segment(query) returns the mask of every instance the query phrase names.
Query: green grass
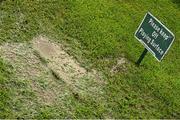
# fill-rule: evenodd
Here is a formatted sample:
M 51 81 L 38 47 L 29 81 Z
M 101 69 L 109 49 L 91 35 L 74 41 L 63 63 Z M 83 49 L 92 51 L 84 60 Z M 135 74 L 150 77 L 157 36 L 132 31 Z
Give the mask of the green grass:
M 10 77 L 12 76 L 12 72 L 10 70 L 11 66 L 8 66 L 7 63 L 5 63 L 1 58 L 0 60 L 0 109 L 1 113 L 0 114 L 0 118 L 5 118 L 10 117 L 12 113 L 11 108 L 12 110 L 11 101 L 10 103 L 11 99 L 10 95 L 11 95 L 10 89 L 8 84 L 9 84 Z
M 180 118 L 180 46 L 180 9 L 178 0 L 102 0 L 95 0 L 91 1 L 83 0 L 48 0 L 45 2 L 41 1 L 11 0 L 5 0 L 0 5 L 0 40 L 1 44 L 7 42 L 25 42 L 30 40 L 37 35 L 44 34 L 61 42 L 71 47 L 69 53 L 75 56 L 84 66 L 88 66 L 88 69 L 94 68 L 102 72 L 106 76 L 107 84 L 104 89 L 105 93 L 102 97 L 102 99 L 84 98 L 80 100 L 73 97 L 68 98 L 66 109 L 61 109 L 57 106 L 38 106 L 34 109 L 38 112 L 35 116 L 27 115 L 26 111 L 22 112 L 13 113 L 10 103 L 12 99 L 10 93 L 14 91 L 9 90 L 7 83 L 11 76 L 11 75 L 8 71 L 8 66 L 4 65 L 1 59 L 0 69 L 4 72 L 0 73 L 2 91 L 1 96 L 2 98 L 0 102 L 2 107 L 0 114 L 0 118 L 16 118 L 21 115 L 21 118 L 95 118 Z M 159 19 L 174 33 L 176 37 L 175 41 L 170 50 L 161 63 L 157 62 L 154 57 L 150 54 L 147 55 L 139 68 L 134 65 L 134 63 L 138 58 L 143 50 L 143 46 L 133 37 L 134 33 L 142 19 L 147 11 L 149 11 Z M 116 60 L 124 55 L 129 62 L 128 62 L 126 71 L 121 71 L 113 75 L 109 72 Z M 13 89 L 19 89 L 17 86 Z
M 123 111 L 124 112 L 122 116 L 128 116 L 132 114 L 132 116 L 141 116 L 141 112 L 145 112 L 145 116 L 170 117 L 175 115 L 175 117 L 179 116 L 179 106 L 180 102 L 179 100 L 180 96 L 179 91 L 180 81 L 179 83 L 180 78 L 179 51 L 180 21 L 179 23 L 180 16 L 180 12 L 177 6 L 170 1 L 166 0 L 152 1 L 143 1 L 139 0 L 133 1 L 132 0 L 126 1 L 119 1 L 115 0 L 107 1 L 103 1 L 97 0 L 93 2 L 78 0 L 74 2 L 71 1 L 67 3 L 68 7 L 65 18 L 66 24 L 64 24 L 64 33 L 76 39 L 81 43 L 83 51 L 85 48 L 85 56 L 93 62 L 93 67 L 98 66 L 98 69 L 103 70 L 111 65 L 114 59 L 121 57 L 123 53 L 131 63 L 126 74 L 120 74 L 112 77 L 114 78 L 109 78 L 109 83 L 107 87 L 107 92 L 114 93 L 116 99 L 113 103 L 116 103 L 117 109 L 119 109 L 117 116 Z M 142 45 L 136 40 L 135 40 L 133 35 L 144 15 L 148 11 L 152 12 L 156 16 L 174 32 L 176 36 L 175 42 L 167 55 L 163 61 L 159 64 L 149 53 L 146 57 L 140 68 L 135 67 L 133 64 L 136 61 L 143 50 Z M 137 98 L 132 99 L 131 96 L 127 104 L 126 109 L 120 109 L 124 105 L 121 100 L 117 101 L 116 100 L 117 99 L 122 97 L 124 101 L 125 96 L 120 95 L 125 93 L 120 89 L 124 89 L 128 86 L 134 90 L 128 90 L 126 94 L 130 96 L 134 94 Z M 141 94 L 148 92 L 153 99 L 157 100 L 157 103 L 150 100 L 151 101 L 146 100 L 146 96 Z M 143 105 L 146 110 L 142 110 L 141 108 L 136 108 L 136 104 L 144 104 L 145 101 L 145 106 Z M 113 58 L 112 62 L 104 63 L 106 58 Z M 136 101 L 134 105 L 130 106 L 132 100 Z M 114 106 L 112 106 L 112 109 L 115 109 Z M 142 101 L 137 99 L 142 99 Z M 153 108 L 148 108 L 150 106 Z M 109 75 L 108 70 L 107 73 Z M 139 111 L 136 109 L 140 109 Z M 108 99 L 112 100 L 111 98 Z

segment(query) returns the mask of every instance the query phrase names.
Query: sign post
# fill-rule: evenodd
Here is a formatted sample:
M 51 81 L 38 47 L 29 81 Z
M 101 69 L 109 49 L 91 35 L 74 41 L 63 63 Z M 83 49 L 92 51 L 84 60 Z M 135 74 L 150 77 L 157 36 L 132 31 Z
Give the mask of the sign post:
M 163 58 L 171 46 L 175 38 L 174 34 L 165 26 L 155 17 L 150 13 L 148 12 L 145 16 L 140 25 L 135 33 L 135 38 L 143 44 L 145 48 L 144 52 L 142 54 L 139 59 L 136 63 L 137 65 L 141 65 L 140 64 L 147 52 L 148 51 L 160 62 Z
M 138 65 L 139 66 L 142 61 L 147 53 L 149 51 L 145 48 L 143 52 L 136 63 L 136 65 Z

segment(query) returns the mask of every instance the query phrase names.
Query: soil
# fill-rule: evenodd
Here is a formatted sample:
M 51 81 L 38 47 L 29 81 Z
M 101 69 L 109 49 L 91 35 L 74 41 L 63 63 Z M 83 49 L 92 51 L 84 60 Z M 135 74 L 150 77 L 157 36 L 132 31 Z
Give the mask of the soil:
M 43 36 L 35 37 L 30 43 L 7 43 L 1 46 L 0 47 L 0 53 L 1 57 L 12 65 L 14 69 L 15 75 L 14 79 L 29 83 L 29 87 L 33 90 L 38 99 L 39 103 L 47 105 L 52 105 L 62 101 L 61 100 L 64 96 L 75 94 L 81 97 L 82 96 L 89 95 L 93 96 L 97 98 L 98 95 L 102 94 L 102 89 L 105 84 L 104 80 L 103 80 L 101 75 L 93 69 L 91 73 L 84 68 L 70 55 L 64 50 L 62 45 Z

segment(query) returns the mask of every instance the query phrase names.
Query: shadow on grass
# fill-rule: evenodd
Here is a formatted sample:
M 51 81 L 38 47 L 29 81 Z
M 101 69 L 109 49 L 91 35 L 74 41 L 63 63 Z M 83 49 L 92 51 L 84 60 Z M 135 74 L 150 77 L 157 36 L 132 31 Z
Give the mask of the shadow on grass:
M 0 4 L 4 1 L 6 0 L 0 0 Z
M 177 4 L 178 8 L 180 8 L 180 0 L 172 0 L 173 3 Z

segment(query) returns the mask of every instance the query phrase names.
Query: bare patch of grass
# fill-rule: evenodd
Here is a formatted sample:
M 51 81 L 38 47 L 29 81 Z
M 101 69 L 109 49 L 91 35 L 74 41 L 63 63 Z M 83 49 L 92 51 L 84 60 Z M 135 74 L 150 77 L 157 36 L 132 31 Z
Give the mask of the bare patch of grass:
M 122 57 L 123 58 L 118 59 L 116 62 L 116 63 L 112 68 L 110 72 L 113 74 L 120 73 L 118 72 L 123 72 L 127 71 L 127 63 L 128 63 L 127 59 L 126 59 Z
M 19 81 L 27 84 L 26 88 L 18 88 L 17 93 L 17 99 L 14 99 L 14 103 L 23 99 L 27 98 L 26 102 L 22 103 L 22 106 L 26 106 L 27 111 L 34 111 L 37 105 L 47 106 L 62 105 L 67 103 L 64 99 L 68 99 L 68 96 L 72 98 L 78 99 L 87 96 L 93 96 L 93 98 L 98 98 L 99 95 L 103 93 L 102 87 L 105 83 L 100 75 L 97 71 L 93 70 L 90 72 L 84 68 L 71 56 L 64 50 L 62 45 L 54 42 L 45 37 L 40 36 L 36 38 L 30 43 L 7 43 L 1 46 L 0 47 L 0 53 L 1 57 L 13 66 L 15 73 L 14 80 Z M 36 96 L 30 99 L 26 92 L 21 95 L 22 91 L 30 91 Z M 24 109 L 20 107 L 20 111 L 24 111 Z M 35 113 L 37 112 L 32 112 Z
M 29 83 L 28 87 L 32 89 L 37 97 L 40 104 L 49 105 L 54 104 L 55 101 L 58 97 L 63 96 L 63 92 L 59 89 L 64 89 L 61 84 L 57 84 L 56 81 L 52 75 L 50 71 L 45 64 L 45 61 L 41 61 L 44 59 L 40 59 L 37 55 L 38 54 L 34 54 L 34 51 L 29 44 L 22 43 L 18 44 L 14 43 L 8 43 L 0 47 L 1 51 L 1 57 L 3 58 L 10 63 L 14 67 L 15 71 L 16 74 L 15 79 L 24 81 Z
M 81 67 L 80 63 L 79 63 L 63 49 L 63 46 L 59 44 L 49 40 L 48 38 L 42 36 L 38 36 L 40 37 L 35 38 L 32 43 L 33 48 L 38 52 L 41 57 L 45 59 L 45 61 L 49 61 L 47 63 L 47 67 L 51 70 L 53 74 L 57 79 L 61 79 L 69 86 L 70 86 L 76 90 L 76 89 L 85 91 L 88 90 L 92 89 L 96 90 L 100 86 L 102 86 L 102 78 L 101 80 L 99 76 L 98 78 L 95 74 L 99 74 L 97 72 L 91 73 L 93 72 L 88 72 L 85 68 Z M 97 84 L 96 87 L 92 87 L 92 83 Z

